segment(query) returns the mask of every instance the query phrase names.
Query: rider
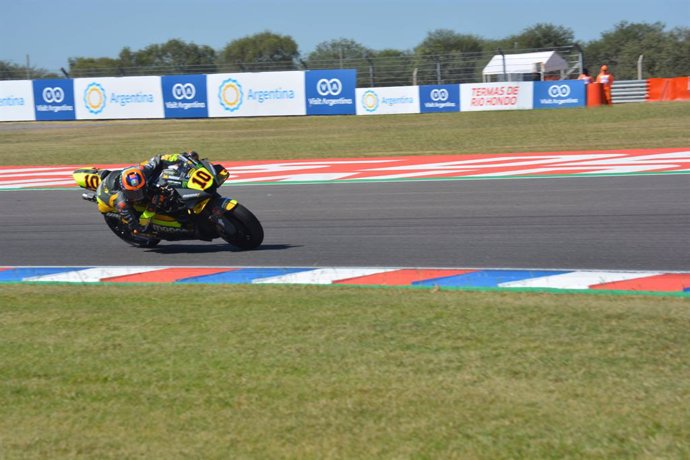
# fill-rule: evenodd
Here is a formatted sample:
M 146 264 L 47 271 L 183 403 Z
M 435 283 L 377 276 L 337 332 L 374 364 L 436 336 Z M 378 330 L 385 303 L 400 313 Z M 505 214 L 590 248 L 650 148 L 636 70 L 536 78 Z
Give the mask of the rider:
M 193 151 L 176 154 L 160 154 L 135 166 L 128 167 L 119 172 L 109 174 L 101 183 L 97 190 L 97 201 L 99 211 L 104 214 L 114 210 L 120 214 L 122 222 L 126 224 L 133 234 L 142 233 L 146 228 L 140 224 L 139 216 L 133 206 L 137 204 L 144 206 L 151 203 L 157 203 L 161 197 L 151 184 L 155 184 L 158 177 L 162 170 L 175 164 L 182 165 L 189 162 L 196 163 L 199 159 L 198 154 Z

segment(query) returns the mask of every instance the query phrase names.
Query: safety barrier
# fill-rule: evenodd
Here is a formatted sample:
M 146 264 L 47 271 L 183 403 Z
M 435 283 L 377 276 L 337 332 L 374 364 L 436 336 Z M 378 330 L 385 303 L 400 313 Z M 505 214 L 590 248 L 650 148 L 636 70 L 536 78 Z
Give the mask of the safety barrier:
M 648 97 L 648 80 L 620 80 L 614 82 L 611 87 L 611 97 L 613 105 L 614 104 L 636 102 L 645 102 Z
M 356 70 L 349 69 L 225 74 L 87 78 L 43 80 L 0 81 L 0 121 L 187 118 L 326 115 L 363 115 L 498 110 L 548 109 L 596 105 L 582 80 L 519 82 L 362 88 L 356 88 Z M 612 89 L 613 103 L 638 102 L 648 100 L 648 80 L 615 82 Z M 675 79 L 670 83 L 655 83 L 655 95 L 660 98 L 690 98 L 690 79 Z
M 671 101 L 690 100 L 690 77 L 677 77 L 675 78 L 655 78 L 649 79 L 648 101 Z

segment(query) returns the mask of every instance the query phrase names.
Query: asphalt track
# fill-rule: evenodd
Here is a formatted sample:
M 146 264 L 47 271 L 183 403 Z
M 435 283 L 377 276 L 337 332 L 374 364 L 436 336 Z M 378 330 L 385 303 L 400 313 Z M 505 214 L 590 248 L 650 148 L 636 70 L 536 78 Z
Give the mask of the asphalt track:
M 529 179 L 385 182 L 379 183 L 292 185 L 260 185 L 223 187 L 222 194 L 236 198 L 260 218 L 267 234 L 261 249 L 238 253 L 218 239 L 213 242 L 163 242 L 155 249 L 135 249 L 116 238 L 105 225 L 94 204 L 82 200 L 80 189 L 0 191 L 0 266 L 92 265 L 181 266 L 423 267 L 615 269 L 680 271 L 690 269 L 690 175 L 652 175 L 640 176 Z

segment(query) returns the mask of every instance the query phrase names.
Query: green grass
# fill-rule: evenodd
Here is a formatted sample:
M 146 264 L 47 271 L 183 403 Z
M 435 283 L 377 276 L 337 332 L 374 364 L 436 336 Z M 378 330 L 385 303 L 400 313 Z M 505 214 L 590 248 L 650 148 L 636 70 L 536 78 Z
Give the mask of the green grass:
M 49 164 L 90 164 L 116 162 L 137 162 L 163 151 L 195 150 L 214 160 L 286 159 L 396 155 L 521 152 L 678 147 L 690 147 L 690 103 L 649 103 L 587 109 L 576 109 L 355 117 L 351 116 L 259 118 L 191 120 L 152 120 L 8 123 L 0 124 L 0 144 L 3 148 L 0 165 Z
M 341 287 L 219 286 L 84 286 L 0 284 L 0 459 L 31 458 L 596 458 L 690 458 L 690 304 L 687 298 L 448 291 Z M 624 105 L 599 109 L 357 117 L 314 117 L 0 124 L 1 165 L 137 162 L 161 151 L 195 149 L 214 160 L 238 160 L 639 148 L 690 147 L 690 103 Z
M 687 301 L 665 298 L 592 296 L 470 293 L 426 290 L 369 289 L 337 287 L 59 286 L 3 285 L 0 294 L 0 376 L 0 458 L 607 458 L 687 458 L 690 454 L 690 311 Z M 145 303 L 124 300 L 149 298 Z

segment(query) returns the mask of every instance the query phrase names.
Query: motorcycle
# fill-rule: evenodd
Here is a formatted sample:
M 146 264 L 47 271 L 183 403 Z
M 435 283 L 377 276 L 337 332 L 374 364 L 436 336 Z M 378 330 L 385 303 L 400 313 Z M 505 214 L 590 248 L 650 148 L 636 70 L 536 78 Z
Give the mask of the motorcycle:
M 115 172 L 105 169 L 93 168 L 79 168 L 72 173 L 76 184 L 88 191 L 81 196 L 85 200 L 99 204 L 99 208 L 103 213 L 106 224 L 115 235 L 131 245 L 142 248 L 153 248 L 162 240 L 168 241 L 195 240 L 211 241 L 219 237 L 240 250 L 249 250 L 257 248 L 263 241 L 264 233 L 261 223 L 251 211 L 235 200 L 222 197 L 217 191 L 230 175 L 222 165 L 211 163 L 205 159 L 187 162 L 183 165 L 175 165 L 163 170 L 153 184 L 154 200 L 146 206 L 134 205 L 135 209 L 140 215 L 140 222 L 145 222 L 143 233 L 135 234 L 122 221 L 119 215 L 111 205 L 98 200 L 98 188 L 105 179 Z

